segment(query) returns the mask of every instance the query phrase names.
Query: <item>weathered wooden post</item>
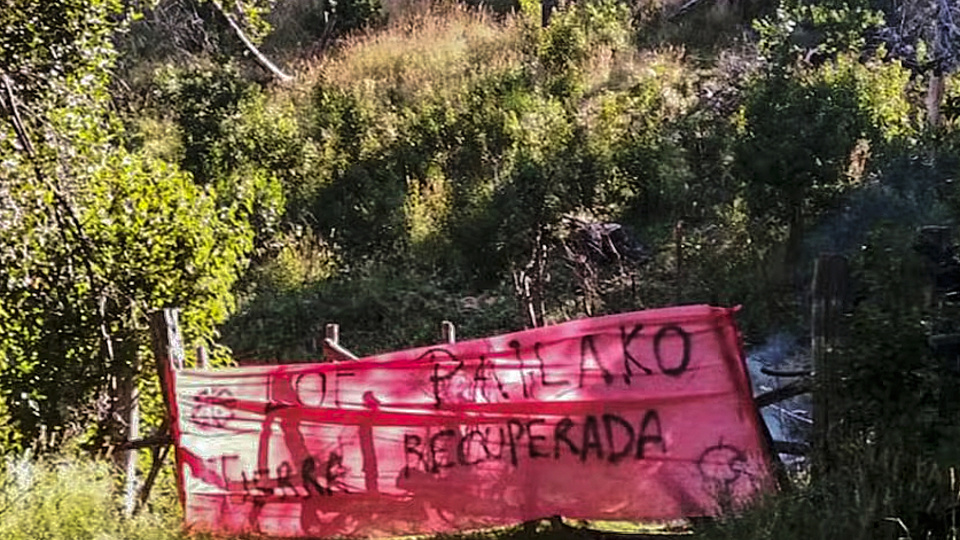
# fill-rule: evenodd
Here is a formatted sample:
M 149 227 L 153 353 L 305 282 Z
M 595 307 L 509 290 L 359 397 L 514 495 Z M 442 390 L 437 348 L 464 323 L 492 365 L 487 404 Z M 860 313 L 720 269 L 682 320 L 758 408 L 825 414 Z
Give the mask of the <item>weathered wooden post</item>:
M 184 368 L 184 351 L 178 321 L 178 310 L 168 308 L 150 313 L 150 322 L 152 345 L 161 392 L 165 407 L 163 420 L 155 441 L 145 441 L 142 446 L 150 446 L 154 457 L 151 468 L 141 490 L 137 508 L 142 507 L 149 497 L 150 492 L 169 449 L 173 424 L 172 407 L 172 379 L 174 371 Z M 178 485 L 178 491 L 182 503 L 183 497 L 182 486 Z
M 155 364 L 165 406 L 164 423 L 169 426 L 172 422 L 171 383 L 173 372 L 184 368 L 184 351 L 178 321 L 178 309 L 167 308 L 150 313 L 150 323 Z
M 441 322 L 441 339 L 443 343 L 452 344 L 456 343 L 456 327 L 451 321 L 445 320 Z
M 325 339 L 328 340 L 334 344 L 339 344 L 339 325 L 335 323 L 327 323 L 325 326 Z
M 675 253 L 676 263 L 675 288 L 675 303 L 679 304 L 683 296 L 683 253 L 684 231 L 684 224 L 682 220 L 676 223 L 674 230 Z
M 201 370 L 208 370 L 210 366 L 209 365 L 209 361 L 206 349 L 203 345 L 199 345 L 196 350 L 197 358 L 197 368 Z
M 548 27 L 550 22 L 553 11 L 558 8 L 559 0 L 541 0 L 541 27 L 544 28 Z
M 836 392 L 835 370 L 831 364 L 833 349 L 837 343 L 841 321 L 848 293 L 848 278 L 849 270 L 846 258 L 839 254 L 821 253 L 816 262 L 812 286 L 811 341 L 811 354 L 815 371 L 814 414 L 815 446 L 821 467 L 827 470 L 830 466 L 829 436 L 831 436 L 830 399 Z
M 140 421 L 139 395 L 137 379 L 137 374 L 139 370 L 139 356 L 134 352 L 133 364 L 122 382 L 121 393 L 124 398 L 127 418 L 126 443 L 139 439 L 140 435 L 139 425 Z M 132 516 L 135 510 L 137 497 L 137 448 L 126 448 L 122 457 L 123 466 L 125 473 L 124 506 L 124 515 L 128 517 Z
M 341 361 L 358 360 L 357 356 L 339 344 L 339 325 L 335 323 L 328 323 L 325 327 L 325 335 L 322 346 L 325 358 L 329 360 Z

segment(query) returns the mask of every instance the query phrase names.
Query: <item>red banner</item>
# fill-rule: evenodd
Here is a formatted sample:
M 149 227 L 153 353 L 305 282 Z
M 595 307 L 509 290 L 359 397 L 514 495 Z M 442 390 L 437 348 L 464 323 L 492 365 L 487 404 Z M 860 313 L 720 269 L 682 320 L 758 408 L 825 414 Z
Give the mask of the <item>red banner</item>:
M 769 486 L 768 462 L 731 310 L 704 306 L 687 306 L 590 319 L 485 339 L 397 352 L 350 362 L 175 372 L 173 389 L 178 467 L 188 527 L 227 533 L 256 532 L 278 536 L 380 536 L 449 531 L 501 525 L 552 515 L 593 519 L 659 520 L 717 514 L 721 500 L 738 502 Z

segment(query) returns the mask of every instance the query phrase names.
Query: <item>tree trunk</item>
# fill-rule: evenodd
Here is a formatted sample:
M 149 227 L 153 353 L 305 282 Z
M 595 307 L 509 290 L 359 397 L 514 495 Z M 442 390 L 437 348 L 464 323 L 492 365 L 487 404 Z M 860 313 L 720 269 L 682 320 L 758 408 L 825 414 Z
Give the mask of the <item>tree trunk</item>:
M 945 91 L 945 77 L 938 70 L 933 73 L 931 77 L 925 102 L 927 111 L 927 116 L 930 128 L 937 130 L 942 124 L 941 106 Z
M 803 231 L 804 221 L 803 202 L 802 198 L 792 198 L 796 201 L 791 205 L 788 223 L 788 233 L 785 260 L 785 268 L 787 277 L 796 275 L 796 269 L 801 259 L 803 244 Z

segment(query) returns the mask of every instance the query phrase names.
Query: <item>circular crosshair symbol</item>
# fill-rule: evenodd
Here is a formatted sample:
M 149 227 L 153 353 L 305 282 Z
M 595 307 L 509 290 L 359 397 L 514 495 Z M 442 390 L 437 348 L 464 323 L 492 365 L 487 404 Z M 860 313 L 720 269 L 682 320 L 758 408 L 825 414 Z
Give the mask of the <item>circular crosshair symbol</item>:
M 747 458 L 744 452 L 737 447 L 722 443 L 707 448 L 701 455 L 698 461 L 698 468 L 704 480 L 729 486 L 737 481 L 746 471 Z
M 222 428 L 235 416 L 231 408 L 237 403 L 231 392 L 225 388 L 218 389 L 214 392 L 212 388 L 206 388 L 193 398 L 194 402 L 190 417 L 191 421 L 199 427 L 216 428 Z

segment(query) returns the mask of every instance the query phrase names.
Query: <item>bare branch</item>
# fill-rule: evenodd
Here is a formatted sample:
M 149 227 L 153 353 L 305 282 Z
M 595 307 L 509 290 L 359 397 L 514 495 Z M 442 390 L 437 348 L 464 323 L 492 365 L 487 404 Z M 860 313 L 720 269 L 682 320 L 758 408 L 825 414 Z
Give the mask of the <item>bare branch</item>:
M 802 394 L 811 392 L 812 386 L 810 379 L 801 379 L 777 389 L 759 395 L 754 398 L 756 406 L 760 408 L 777 403 Z
M 274 77 L 284 83 L 292 81 L 292 77 L 286 74 L 282 71 L 273 63 L 253 44 L 230 14 L 226 12 L 218 1 L 212 0 L 211 2 L 217 10 L 230 26 L 234 33 L 261 66 L 271 73 Z

